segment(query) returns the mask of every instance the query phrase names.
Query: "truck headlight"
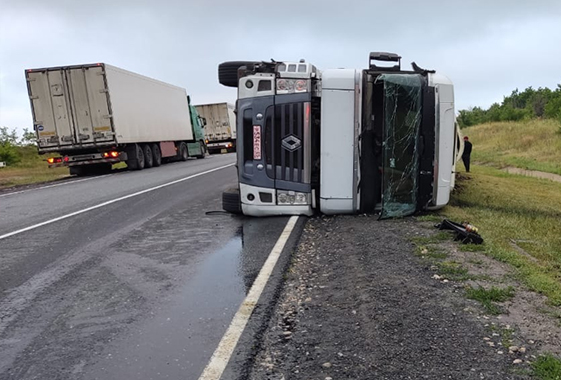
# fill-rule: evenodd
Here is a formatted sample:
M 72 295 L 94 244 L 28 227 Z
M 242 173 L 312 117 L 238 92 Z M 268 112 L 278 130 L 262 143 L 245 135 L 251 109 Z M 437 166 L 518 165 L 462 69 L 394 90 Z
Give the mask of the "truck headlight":
M 290 191 L 285 191 L 277 190 L 277 205 L 306 205 L 310 204 L 310 193 L 305 193 Z
M 277 79 L 276 85 L 277 87 L 277 91 L 283 92 L 294 93 L 294 92 L 299 93 L 308 91 L 308 84 L 307 80 L 297 79 L 286 79 L 280 78 L 282 79 Z

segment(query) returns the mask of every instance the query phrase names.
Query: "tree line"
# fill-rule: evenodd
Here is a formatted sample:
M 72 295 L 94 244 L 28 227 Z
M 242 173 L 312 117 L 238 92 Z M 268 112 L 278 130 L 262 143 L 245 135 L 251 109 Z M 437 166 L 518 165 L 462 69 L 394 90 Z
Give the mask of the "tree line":
M 554 119 L 561 122 L 561 84 L 554 90 L 547 88 L 542 88 L 534 89 L 530 86 L 521 92 L 517 89 L 513 91 L 510 95 L 505 97 L 501 103 L 494 103 L 487 110 L 479 107 L 474 107 L 467 110 L 460 110 L 457 120 L 461 128 L 474 125 L 491 122 L 506 121 L 517 121 L 535 118 L 541 118 Z

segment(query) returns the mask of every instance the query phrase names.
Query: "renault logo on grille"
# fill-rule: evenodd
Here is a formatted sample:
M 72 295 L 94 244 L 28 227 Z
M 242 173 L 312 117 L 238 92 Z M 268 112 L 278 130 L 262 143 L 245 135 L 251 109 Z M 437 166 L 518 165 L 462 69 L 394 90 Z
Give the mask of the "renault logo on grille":
M 289 135 L 282 140 L 282 144 L 283 148 L 291 152 L 293 152 L 301 147 L 301 140 L 295 136 L 293 135 Z

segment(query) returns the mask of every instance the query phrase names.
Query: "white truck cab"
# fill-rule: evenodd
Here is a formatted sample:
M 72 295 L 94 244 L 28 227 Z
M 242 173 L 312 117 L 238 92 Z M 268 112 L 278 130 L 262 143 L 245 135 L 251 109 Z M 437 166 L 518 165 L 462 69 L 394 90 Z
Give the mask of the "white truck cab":
M 412 214 L 418 211 L 439 208 L 448 203 L 453 183 L 457 149 L 453 86 L 449 79 L 432 71 L 422 69 L 413 62 L 411 71 L 401 70 L 401 57 L 391 53 L 370 53 L 369 69 L 329 69 L 321 71 L 307 62 L 227 62 L 219 65 L 219 79 L 222 84 L 238 88 L 237 115 L 239 195 L 240 208 L 244 215 L 259 216 L 282 215 L 311 215 L 315 212 L 330 214 L 379 213 L 381 217 L 398 217 Z M 391 66 L 379 66 L 378 61 L 389 62 Z

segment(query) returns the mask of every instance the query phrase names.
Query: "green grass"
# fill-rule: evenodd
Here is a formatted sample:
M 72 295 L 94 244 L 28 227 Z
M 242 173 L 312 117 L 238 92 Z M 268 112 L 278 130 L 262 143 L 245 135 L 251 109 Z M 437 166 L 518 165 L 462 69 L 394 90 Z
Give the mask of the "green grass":
M 542 380 L 561 380 L 561 360 L 557 358 L 550 354 L 546 354 L 538 357 L 536 361 L 532 363 L 533 373 L 536 378 Z
M 514 330 L 509 328 L 504 328 L 500 330 L 501 338 L 501 342 L 503 346 L 507 348 L 512 345 L 513 342 Z
M 459 246 L 459 250 L 461 251 L 468 252 L 484 252 L 485 250 L 485 244 L 460 244 Z
M 497 315 L 503 312 L 502 308 L 495 303 L 504 302 L 514 297 L 514 290 L 512 287 L 504 288 L 498 288 L 493 286 L 493 287 L 486 289 L 482 287 L 475 288 L 469 287 L 466 288 L 466 297 L 480 302 L 481 304 L 488 313 L 492 315 Z
M 450 279 L 459 280 L 467 279 L 468 271 L 467 269 L 461 266 L 461 264 L 453 261 L 444 261 L 437 264 L 439 273 Z
M 525 169 L 561 174 L 561 136 L 558 132 L 561 128 L 559 122 L 552 120 L 541 120 L 535 119 L 518 122 L 502 122 L 485 124 L 462 129 L 463 134 L 468 135 L 473 144 L 472 161 L 486 163 L 501 167 L 513 166 Z
M 447 232 L 442 231 L 430 236 L 425 236 L 415 237 L 411 238 L 411 241 L 416 244 L 419 245 L 436 244 L 440 242 L 450 240 L 452 239 L 452 235 Z
M 440 216 L 459 222 L 469 222 L 478 227 L 485 242 L 481 247 L 460 245 L 461 249 L 470 250 L 482 249 L 485 254 L 500 261 L 511 264 L 514 268 L 516 278 L 524 283 L 529 289 L 545 295 L 551 305 L 561 306 L 561 184 L 551 181 L 508 174 L 495 168 L 475 165 L 469 177 L 465 176 L 458 178 L 457 187 L 448 206 L 441 210 Z M 513 241 L 531 241 L 531 244 L 524 244 L 524 249 L 531 258 L 519 252 L 511 245 Z

